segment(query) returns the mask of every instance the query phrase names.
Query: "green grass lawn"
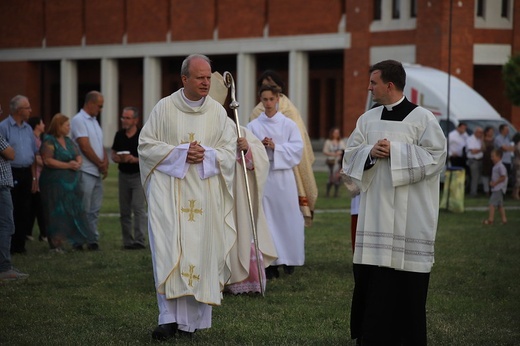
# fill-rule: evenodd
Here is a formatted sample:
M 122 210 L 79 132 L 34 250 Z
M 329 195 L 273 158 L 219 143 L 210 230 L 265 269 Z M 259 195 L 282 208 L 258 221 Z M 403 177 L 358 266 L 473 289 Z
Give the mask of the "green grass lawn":
M 112 165 L 110 175 L 105 182 L 105 196 L 100 225 L 102 252 L 68 252 L 62 255 L 49 253 L 45 244 L 36 241 L 28 243 L 28 254 L 13 256 L 14 265 L 31 276 L 25 281 L 0 285 L 0 345 L 128 345 L 155 344 L 149 335 L 158 322 L 150 251 L 123 251 L 118 218 L 117 186 L 116 167 Z M 353 286 L 350 240 L 350 217 L 347 212 L 351 201 L 344 187 L 339 198 L 325 198 L 320 195 L 325 188 L 326 173 L 316 173 L 320 192 L 314 225 L 306 230 L 306 264 L 289 277 L 282 273 L 280 278 L 268 282 L 266 296 L 225 296 L 222 305 L 213 309 L 213 325 L 211 329 L 198 332 L 192 341 L 177 339 L 170 343 L 205 345 L 352 345 L 349 335 L 350 302 Z M 520 345 L 520 210 L 507 210 L 509 223 L 505 225 L 483 226 L 480 221 L 487 217 L 487 211 L 469 210 L 460 214 L 441 211 L 436 246 L 436 261 L 431 276 L 427 307 L 429 345 Z M 466 206 L 487 206 L 487 198 L 466 199 Z M 505 205 L 520 207 L 519 202 L 508 199 Z

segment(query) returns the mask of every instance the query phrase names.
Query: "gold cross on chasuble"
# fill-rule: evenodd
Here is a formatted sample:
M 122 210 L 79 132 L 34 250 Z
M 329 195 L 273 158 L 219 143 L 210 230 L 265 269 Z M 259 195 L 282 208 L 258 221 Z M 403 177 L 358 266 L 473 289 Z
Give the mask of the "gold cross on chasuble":
M 195 209 L 195 200 L 189 200 L 189 208 L 181 208 L 181 211 L 187 213 L 189 213 L 189 217 L 188 221 L 195 221 L 194 218 L 194 214 L 201 214 L 202 216 L 202 209 Z
M 186 141 L 181 141 L 181 144 L 190 143 L 194 141 L 195 139 L 195 133 L 188 133 L 189 137 L 189 139 L 186 143 Z
M 181 275 L 188 278 L 189 279 L 188 284 L 191 287 L 193 287 L 193 281 L 194 279 L 199 281 L 200 279 L 200 275 L 194 275 L 194 270 L 195 266 L 193 265 L 189 265 L 189 273 L 183 272 L 181 272 Z

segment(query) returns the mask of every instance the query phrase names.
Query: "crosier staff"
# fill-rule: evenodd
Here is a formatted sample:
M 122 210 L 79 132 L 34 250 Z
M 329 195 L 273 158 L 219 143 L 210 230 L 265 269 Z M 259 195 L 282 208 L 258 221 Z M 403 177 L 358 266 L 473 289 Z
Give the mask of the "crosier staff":
M 245 182 L 250 218 L 253 236 L 253 240 L 255 248 L 256 254 L 256 261 L 261 293 L 264 297 L 264 290 L 263 279 L 261 273 L 262 267 L 260 261 L 260 254 L 258 241 L 258 237 L 254 217 L 250 190 L 247 172 L 247 169 L 245 163 L 245 153 L 241 150 L 242 168 Z M 235 85 L 233 77 L 229 71 L 225 71 L 223 75 L 224 83 L 227 88 L 231 90 L 231 100 L 230 107 L 233 111 L 237 130 L 238 138 L 241 138 L 241 131 L 239 122 L 238 111 L 239 104 L 236 100 L 235 91 Z

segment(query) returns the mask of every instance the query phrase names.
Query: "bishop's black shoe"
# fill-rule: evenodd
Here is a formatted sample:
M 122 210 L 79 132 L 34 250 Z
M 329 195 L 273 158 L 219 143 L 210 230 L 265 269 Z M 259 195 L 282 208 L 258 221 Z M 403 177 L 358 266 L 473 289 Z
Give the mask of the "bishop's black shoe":
M 284 265 L 283 267 L 284 273 L 290 275 L 294 273 L 294 268 L 295 270 L 294 266 L 290 266 Z
M 177 331 L 177 323 L 171 323 L 167 324 L 163 324 L 156 327 L 152 333 L 152 339 L 160 341 L 164 341 L 169 339 L 175 336 L 175 334 Z
M 180 338 L 181 337 L 191 339 L 193 336 L 195 332 L 196 331 L 192 332 L 189 332 L 178 329 L 180 330 L 177 331 Z
M 267 280 L 268 279 L 278 278 L 279 277 L 278 266 L 268 266 L 265 270 Z

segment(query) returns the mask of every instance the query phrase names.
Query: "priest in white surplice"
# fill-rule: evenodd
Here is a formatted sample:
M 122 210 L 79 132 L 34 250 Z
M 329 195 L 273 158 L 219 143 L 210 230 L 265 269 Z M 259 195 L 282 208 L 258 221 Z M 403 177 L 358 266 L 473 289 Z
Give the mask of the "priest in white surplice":
M 434 246 L 438 220 L 439 198 L 439 175 L 446 161 L 446 140 L 437 119 L 430 111 L 409 102 L 402 94 L 407 76 L 400 62 L 387 60 L 371 66 L 369 90 L 374 101 L 382 105 L 368 111 L 359 118 L 355 128 L 347 143 L 343 165 L 344 172 L 358 184 L 361 190 L 361 196 L 353 261 L 355 284 L 351 313 L 351 335 L 359 344 L 404 345 L 426 345 L 426 313 L 425 307 L 430 272 L 434 261 Z
M 152 111 L 140 134 L 138 148 L 140 159 L 141 176 L 148 203 L 150 244 L 159 309 L 159 325 L 152 334 L 153 339 L 163 340 L 173 337 L 176 333 L 190 336 L 196 330 L 211 327 L 211 305 L 220 305 L 223 287 L 230 277 L 229 252 L 236 239 L 236 234 L 232 211 L 232 192 L 236 154 L 236 136 L 233 123 L 228 117 L 222 105 L 208 96 L 211 77 L 210 59 L 202 55 L 191 55 L 184 60 L 181 69 L 181 76 L 184 88 L 159 101 Z
M 316 202 L 318 195 L 318 190 L 312 166 L 315 160 L 312 144 L 308 134 L 306 125 L 301 116 L 299 111 L 287 96 L 283 94 L 284 90 L 284 84 L 280 75 L 273 70 L 267 70 L 263 72 L 258 80 L 258 89 L 264 84 L 274 84 L 280 88 L 277 110 L 285 116 L 294 121 L 298 127 L 300 132 L 304 147 L 300 163 L 293 168 L 294 173 L 297 185 L 300 208 L 304 217 L 305 226 L 310 227 L 312 224 Z M 259 102 L 250 115 L 250 120 L 256 119 L 265 109 L 263 103 Z
M 269 172 L 264 190 L 263 205 L 269 228 L 275 245 L 278 258 L 270 267 L 266 268 L 266 274 L 268 278 L 279 277 L 278 266 L 283 264 L 286 274 L 292 274 L 294 267 L 303 265 L 305 260 L 304 237 L 304 218 L 299 206 L 298 193 L 295 176 L 292 170 L 301 160 L 304 145 L 298 127 L 295 122 L 285 116 L 277 110 L 279 87 L 275 85 L 265 84 L 260 87 L 259 94 L 265 109 L 259 117 L 249 123 L 246 127 L 257 137 L 261 140 L 266 149 L 270 164 Z

